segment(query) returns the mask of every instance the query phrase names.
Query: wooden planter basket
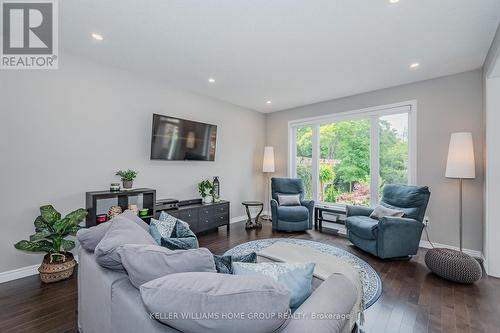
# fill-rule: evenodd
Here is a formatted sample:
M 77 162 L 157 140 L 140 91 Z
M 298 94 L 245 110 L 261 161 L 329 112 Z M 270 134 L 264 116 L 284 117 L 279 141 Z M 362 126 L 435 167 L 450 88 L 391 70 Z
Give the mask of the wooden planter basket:
M 51 254 L 46 254 L 41 265 L 38 269 L 40 276 L 41 281 L 45 283 L 51 283 L 63 280 L 71 277 L 74 271 L 74 267 L 76 266 L 76 261 L 71 253 L 64 253 L 65 261 L 63 262 L 51 262 Z

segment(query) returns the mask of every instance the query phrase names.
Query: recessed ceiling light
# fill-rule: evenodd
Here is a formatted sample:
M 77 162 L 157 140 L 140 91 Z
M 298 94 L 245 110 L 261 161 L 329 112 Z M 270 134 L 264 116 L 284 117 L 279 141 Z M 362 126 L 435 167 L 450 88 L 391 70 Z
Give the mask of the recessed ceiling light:
M 96 40 L 101 41 L 105 38 L 100 34 L 96 33 L 92 33 L 91 37 L 95 39 Z
M 266 104 L 272 104 L 272 101 L 268 100 L 267 102 L 266 100 Z
M 398 3 L 400 0 L 389 0 L 389 3 L 394 4 Z
M 216 82 L 215 78 L 209 78 L 208 81 L 210 83 L 215 83 Z
M 414 69 L 420 66 L 421 65 L 417 62 L 410 64 L 409 68 L 410 67 L 412 69 Z

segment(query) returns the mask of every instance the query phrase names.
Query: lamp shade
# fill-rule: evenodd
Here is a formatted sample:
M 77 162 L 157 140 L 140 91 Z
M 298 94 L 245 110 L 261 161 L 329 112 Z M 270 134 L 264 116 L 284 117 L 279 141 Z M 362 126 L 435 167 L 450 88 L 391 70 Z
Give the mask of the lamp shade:
M 468 132 L 461 132 L 457 133 L 451 133 L 446 170 L 446 177 L 451 178 L 455 178 L 470 179 L 475 178 L 475 165 L 473 143 L 472 134 Z
M 272 146 L 266 146 L 264 149 L 263 167 L 262 170 L 264 172 L 275 172 L 274 155 L 274 150 Z

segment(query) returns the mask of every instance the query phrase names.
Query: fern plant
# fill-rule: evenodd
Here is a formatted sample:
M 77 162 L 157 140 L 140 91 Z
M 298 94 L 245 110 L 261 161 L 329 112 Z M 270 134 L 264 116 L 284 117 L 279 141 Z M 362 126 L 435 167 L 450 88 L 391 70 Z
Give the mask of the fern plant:
M 87 211 L 82 208 L 74 211 L 68 214 L 63 218 L 59 212 L 55 210 L 53 206 L 49 205 L 40 207 L 40 215 L 34 220 L 35 232 L 28 240 L 21 240 L 14 245 L 16 249 L 31 252 L 45 252 L 49 254 L 51 263 L 53 259 L 65 261 L 65 256 L 63 252 L 67 252 L 71 250 L 75 247 L 75 242 L 64 238 L 70 235 L 74 235 L 80 228 L 79 223 L 87 216 Z

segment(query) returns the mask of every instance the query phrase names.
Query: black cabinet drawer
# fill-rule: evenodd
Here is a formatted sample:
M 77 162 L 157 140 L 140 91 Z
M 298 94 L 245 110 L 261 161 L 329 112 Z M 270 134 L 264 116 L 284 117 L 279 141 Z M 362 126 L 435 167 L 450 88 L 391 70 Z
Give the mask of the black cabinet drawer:
M 213 222 L 213 217 L 200 217 L 199 222 L 199 226 L 198 224 L 199 229 L 206 229 L 212 227 L 214 223 Z
M 212 206 L 207 206 L 205 207 L 201 207 L 199 210 L 199 216 L 200 220 L 213 216 L 213 211 L 214 207 Z
M 213 217 L 212 218 L 212 223 L 218 226 L 223 225 L 229 223 L 229 214 L 223 214 L 221 215 L 217 215 Z
M 195 225 L 198 219 L 198 210 L 196 209 L 190 209 L 188 210 L 184 210 L 180 212 L 179 217 L 182 220 L 189 223 L 189 224 L 194 223 Z
M 228 214 L 229 212 L 229 203 L 223 203 L 225 204 L 220 204 L 213 207 L 214 209 L 214 213 L 215 215 L 224 214 Z
M 225 214 L 221 215 L 206 217 L 200 217 L 198 226 L 198 230 L 201 231 L 212 229 L 219 227 L 219 226 L 228 224 L 229 220 L 229 216 L 228 214 Z

